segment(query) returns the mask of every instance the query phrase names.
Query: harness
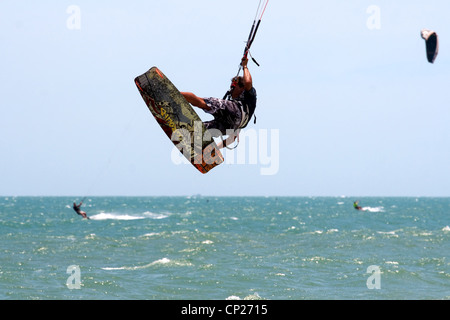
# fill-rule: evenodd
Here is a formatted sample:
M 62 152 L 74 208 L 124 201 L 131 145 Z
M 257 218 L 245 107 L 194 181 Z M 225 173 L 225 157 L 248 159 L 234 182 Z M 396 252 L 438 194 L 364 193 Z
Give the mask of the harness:
M 239 133 L 240 129 L 245 128 L 249 122 L 250 121 L 249 112 L 248 106 L 241 101 L 235 101 L 237 104 L 240 110 L 241 114 L 241 120 L 238 127 L 235 131 L 236 132 L 237 132 L 236 138 L 237 136 L 237 144 L 233 147 L 229 147 L 226 142 L 227 141 L 223 139 L 223 136 L 220 136 L 221 139 L 223 144 L 227 149 L 232 150 L 236 149 L 238 146 L 240 141 L 239 140 Z M 228 118 L 225 120 L 229 123 L 233 123 L 232 118 L 231 120 L 230 116 L 226 116 L 223 118 Z M 255 117 L 255 124 L 256 122 L 256 115 Z
M 241 121 L 238 129 L 245 128 L 249 122 L 250 120 L 249 113 L 249 109 L 247 105 L 241 102 L 239 105 L 240 106 L 241 114 Z M 256 116 L 255 118 L 255 123 L 256 121 Z M 245 111 L 244 109 L 245 106 Z

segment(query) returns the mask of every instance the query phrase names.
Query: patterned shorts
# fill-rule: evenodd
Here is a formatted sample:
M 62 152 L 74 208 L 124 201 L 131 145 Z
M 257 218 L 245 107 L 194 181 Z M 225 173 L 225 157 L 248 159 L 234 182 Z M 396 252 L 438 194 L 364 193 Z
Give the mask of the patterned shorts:
M 226 135 L 226 130 L 229 129 L 235 130 L 238 129 L 241 122 L 242 113 L 241 110 L 241 102 L 237 101 L 230 100 L 226 100 L 215 98 L 203 98 L 206 104 L 211 110 L 205 112 L 210 114 L 214 116 L 214 120 L 208 121 L 204 123 L 207 129 L 217 129 L 224 135 Z M 212 136 L 217 136 L 217 134 L 215 135 Z

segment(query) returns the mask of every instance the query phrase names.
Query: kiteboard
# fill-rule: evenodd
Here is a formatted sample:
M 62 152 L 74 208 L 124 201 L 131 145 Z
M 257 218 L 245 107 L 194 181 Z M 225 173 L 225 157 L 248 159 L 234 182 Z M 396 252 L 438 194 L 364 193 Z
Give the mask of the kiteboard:
M 157 122 L 178 149 L 194 167 L 204 174 L 222 163 L 224 159 L 215 142 L 198 115 L 184 97 L 173 84 L 156 66 L 145 73 L 135 78 L 135 83 L 141 95 L 149 110 Z

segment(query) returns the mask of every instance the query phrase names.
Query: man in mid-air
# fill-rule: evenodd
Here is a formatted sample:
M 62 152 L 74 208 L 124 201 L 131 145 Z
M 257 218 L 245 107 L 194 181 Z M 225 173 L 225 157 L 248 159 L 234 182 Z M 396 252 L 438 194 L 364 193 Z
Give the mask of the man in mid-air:
M 218 147 L 222 148 L 234 142 L 238 138 L 240 129 L 245 128 L 253 115 L 255 111 L 257 99 L 256 89 L 253 86 L 252 77 L 247 67 L 248 59 L 244 57 L 241 63 L 243 70 L 243 77 L 238 76 L 233 78 L 230 88 L 231 99 L 229 100 L 214 98 L 201 98 L 190 92 L 181 92 L 188 102 L 194 106 L 202 109 L 206 112 L 214 116 L 213 120 L 204 123 L 207 129 L 215 129 L 220 131 L 221 135 L 227 135 L 229 136 L 224 143 L 219 143 Z M 220 134 L 214 133 L 214 130 L 210 133 L 214 136 L 220 136 Z

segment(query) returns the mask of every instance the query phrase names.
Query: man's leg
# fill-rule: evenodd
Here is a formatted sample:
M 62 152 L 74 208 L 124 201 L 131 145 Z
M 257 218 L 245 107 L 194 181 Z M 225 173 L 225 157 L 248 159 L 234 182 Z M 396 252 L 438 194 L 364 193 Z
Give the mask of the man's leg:
M 211 110 L 211 108 L 207 106 L 204 100 L 204 99 L 198 97 L 194 94 L 190 92 L 181 92 L 181 93 L 189 103 L 204 110 L 209 111 Z

